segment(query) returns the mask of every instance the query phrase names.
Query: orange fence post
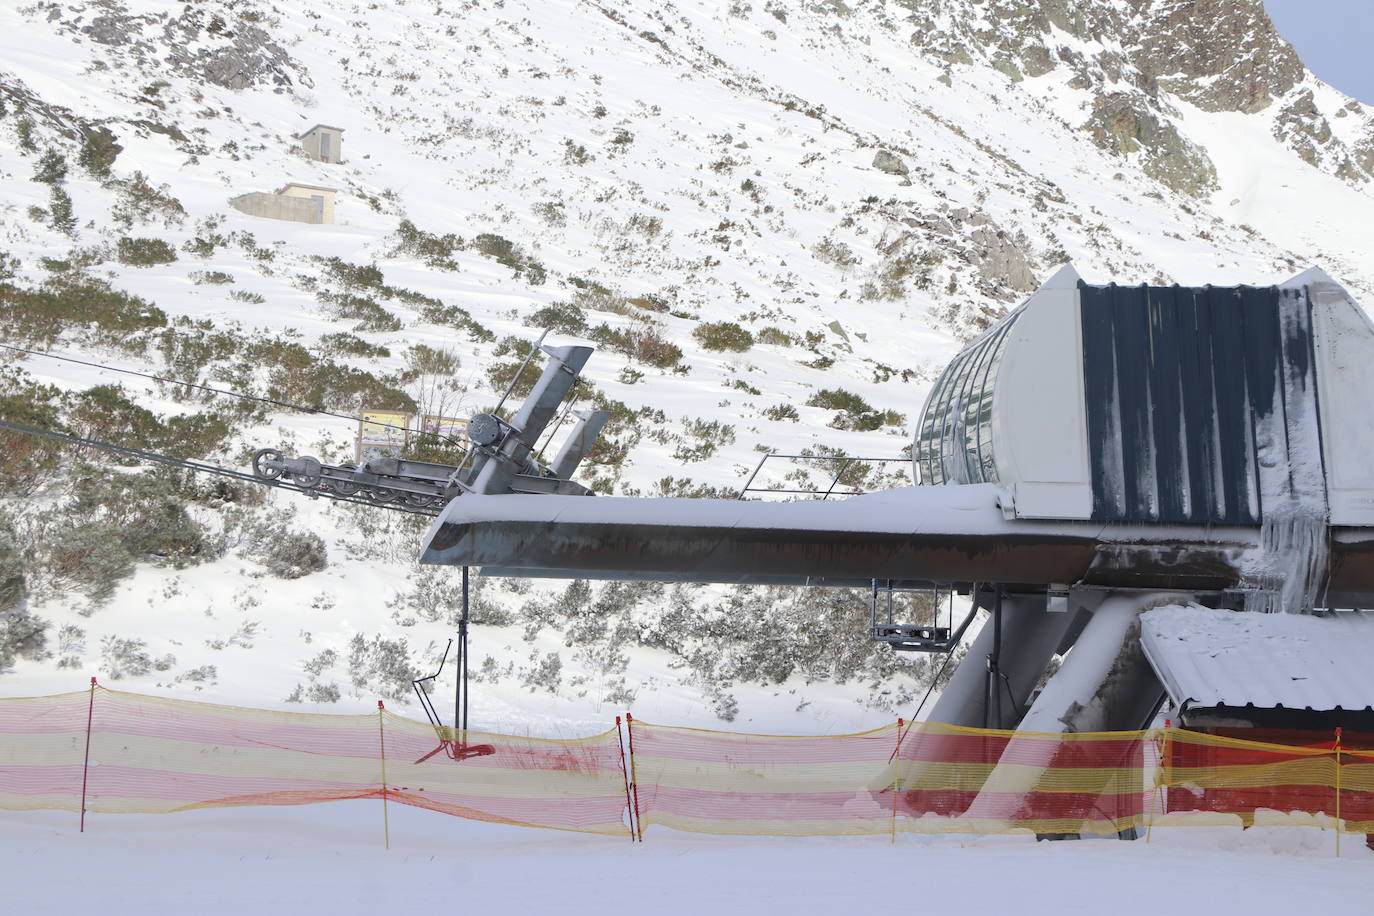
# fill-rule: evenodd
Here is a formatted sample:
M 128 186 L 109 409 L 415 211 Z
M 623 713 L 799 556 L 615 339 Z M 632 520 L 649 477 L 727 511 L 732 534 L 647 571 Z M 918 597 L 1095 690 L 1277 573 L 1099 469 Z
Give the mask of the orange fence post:
M 897 840 L 897 814 L 898 796 L 901 784 L 901 772 L 900 749 L 903 737 L 903 730 L 904 720 L 900 716 L 897 720 L 896 747 L 893 758 L 894 768 L 894 775 L 892 803 L 891 832 L 891 841 L 894 845 Z
M 633 719 L 631 714 L 627 712 L 625 716 L 628 739 L 630 766 L 630 778 L 633 800 L 632 806 L 634 814 L 635 830 L 639 842 L 643 842 L 643 831 L 639 803 L 636 762 L 634 753 L 633 730 Z
M 88 706 L 88 719 L 86 729 L 85 751 L 83 765 L 82 796 L 80 814 L 80 827 L 79 832 L 84 833 L 84 822 L 86 813 L 88 777 L 93 709 L 94 692 L 97 684 L 97 678 L 92 676 L 90 680 L 90 696 Z
M 1335 732 L 1334 752 L 1335 756 L 1335 810 L 1336 854 L 1340 858 L 1341 850 L 1341 766 L 1342 728 L 1336 727 Z
M 626 795 L 626 809 L 629 822 L 629 831 L 632 842 L 636 842 L 636 820 L 633 805 L 631 799 L 631 788 L 629 774 L 626 763 L 624 735 L 621 728 L 621 717 L 616 715 L 616 724 L 620 754 L 620 760 Z
M 379 699 L 377 703 L 378 711 L 379 737 L 381 772 L 381 782 L 384 820 L 384 838 L 385 848 L 389 850 L 389 827 L 388 794 L 385 764 L 384 713 L 384 703 Z

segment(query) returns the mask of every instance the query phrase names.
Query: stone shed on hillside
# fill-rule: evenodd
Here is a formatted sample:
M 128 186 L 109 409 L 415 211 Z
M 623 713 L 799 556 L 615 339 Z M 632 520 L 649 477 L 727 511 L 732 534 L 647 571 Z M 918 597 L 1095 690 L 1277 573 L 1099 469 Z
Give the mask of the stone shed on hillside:
M 337 189 L 296 183 L 288 183 L 273 193 L 253 192 L 232 198 L 229 202 L 233 208 L 251 216 L 316 224 L 333 224 L 335 220 L 334 212 Z
M 317 124 L 295 137 L 310 158 L 318 161 L 337 164 L 342 162 L 341 149 L 341 136 L 343 128 L 321 124 Z

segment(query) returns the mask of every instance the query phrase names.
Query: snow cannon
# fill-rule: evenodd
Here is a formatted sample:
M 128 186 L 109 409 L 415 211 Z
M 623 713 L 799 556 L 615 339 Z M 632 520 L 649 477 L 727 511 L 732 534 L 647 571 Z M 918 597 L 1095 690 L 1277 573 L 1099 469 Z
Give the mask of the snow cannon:
M 903 588 L 950 588 L 989 616 L 929 718 L 956 725 L 1013 728 L 1028 720 L 1050 730 L 1138 728 L 1153 717 L 1164 691 L 1139 650 L 1137 616 L 1159 603 L 1291 614 L 1374 604 L 1374 424 L 1374 326 L 1341 286 L 1315 268 L 1276 286 L 1094 286 L 1067 266 L 957 355 L 931 389 L 916 430 L 912 460 L 917 486 L 812 502 L 530 496 L 516 500 L 474 494 L 448 504 L 423 540 L 422 563 L 482 566 L 487 575 L 865 587 L 873 594 Z M 900 648 L 952 648 L 945 632 L 923 639 L 928 623 L 874 627 L 874 635 Z M 1076 687 L 1041 691 L 1058 709 L 1028 706 L 1047 669 L 1059 658 Z
M 609 416 L 609 412 L 564 407 L 560 418 L 560 408 L 594 350 L 584 346 L 546 347 L 539 344 L 532 348 L 494 410 L 476 414 L 465 424 L 466 451 L 457 465 L 412 460 L 394 452 L 404 452 L 405 441 L 418 430 L 369 422 L 393 432 L 395 447 L 364 459 L 360 435 L 358 463 L 328 465 L 313 457 L 288 457 L 276 448 L 260 449 L 252 458 L 254 475 L 265 480 L 284 480 L 313 495 L 405 507 L 433 514 L 461 494 L 551 494 L 563 496 L 587 496 L 592 491 L 571 478 L 590 452 Z M 502 419 L 502 408 L 536 353 L 543 352 L 549 360 L 520 410 L 510 420 Z M 538 459 L 540 437 L 553 436 L 568 417 L 573 417 L 573 426 L 553 460 L 546 465 Z

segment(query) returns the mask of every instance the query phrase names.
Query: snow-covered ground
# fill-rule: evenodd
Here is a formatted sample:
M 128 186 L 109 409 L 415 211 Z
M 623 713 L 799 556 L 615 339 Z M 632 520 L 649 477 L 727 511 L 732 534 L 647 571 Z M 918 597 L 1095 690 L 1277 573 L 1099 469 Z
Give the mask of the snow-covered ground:
M 264 913 L 385 914 L 448 911 L 476 914 L 827 914 L 868 913 L 1033 914 L 1267 914 L 1364 912 L 1374 880 L 1374 855 L 1357 836 L 1344 836 L 1338 860 L 1332 832 L 1310 828 L 1160 828 L 1146 841 L 1037 842 L 1026 836 L 823 839 L 710 837 L 652 830 L 640 846 L 616 839 L 480 824 L 393 805 L 389 810 L 391 849 L 383 849 L 382 807 L 374 802 L 346 802 L 300 808 L 200 811 L 159 817 L 89 816 L 85 835 L 77 834 L 77 815 L 64 812 L 7 813 L 0 821 L 0 849 L 5 865 L 6 913 Z

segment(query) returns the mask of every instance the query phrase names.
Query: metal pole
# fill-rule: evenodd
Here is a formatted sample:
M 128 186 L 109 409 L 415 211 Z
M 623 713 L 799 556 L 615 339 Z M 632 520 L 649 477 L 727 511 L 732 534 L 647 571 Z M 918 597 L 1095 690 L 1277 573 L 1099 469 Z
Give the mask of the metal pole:
M 94 693 L 97 683 L 96 677 L 92 676 L 90 682 L 90 693 L 88 705 L 88 719 L 86 731 L 85 753 L 83 765 L 82 796 L 80 815 L 80 832 L 84 833 L 84 823 L 86 812 L 88 776 L 89 764 Z
M 389 850 L 389 825 L 388 792 L 385 765 L 384 714 L 384 706 L 383 701 L 377 700 L 379 736 L 381 784 L 384 820 L 384 840 L 385 848 Z
M 639 842 L 643 843 L 643 834 L 642 821 L 640 813 L 637 773 L 637 764 L 634 751 L 633 730 L 633 719 L 631 714 L 627 712 L 625 716 L 630 760 L 630 777 L 635 817 L 635 830 Z
M 469 567 L 464 566 L 462 570 L 462 615 L 460 621 L 460 662 L 461 668 L 460 675 L 462 700 L 461 719 L 461 727 L 464 733 L 465 742 L 468 725 L 468 653 L 467 649 L 469 614 Z
M 616 724 L 620 754 L 620 759 L 624 781 L 627 805 L 627 815 L 629 822 L 629 830 L 632 843 L 636 842 L 636 828 L 635 809 L 632 801 L 629 771 L 626 764 L 625 742 L 624 735 L 621 729 L 621 717 L 616 715 Z
M 1003 590 L 999 587 L 995 597 L 994 610 L 994 641 L 991 670 L 993 692 L 996 698 L 996 720 L 998 729 L 1003 727 L 1000 656 L 1002 629 L 1002 618 Z

